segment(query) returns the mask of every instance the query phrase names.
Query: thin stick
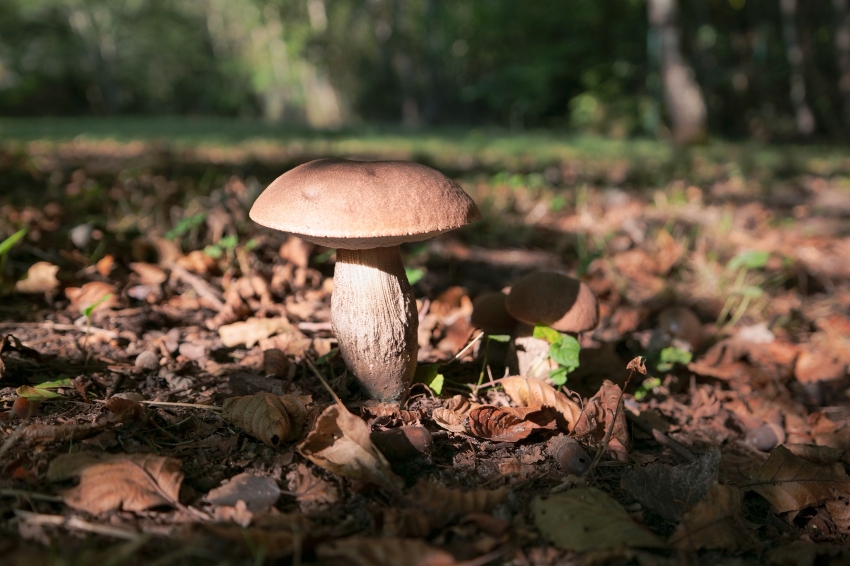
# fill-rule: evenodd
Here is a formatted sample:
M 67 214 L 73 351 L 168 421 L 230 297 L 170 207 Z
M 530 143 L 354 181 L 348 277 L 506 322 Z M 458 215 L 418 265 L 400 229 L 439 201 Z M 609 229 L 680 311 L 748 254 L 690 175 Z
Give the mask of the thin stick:
M 219 311 L 223 310 L 225 306 L 221 300 L 220 295 L 216 289 L 202 278 L 193 274 L 178 264 L 171 262 L 166 267 L 171 270 L 172 274 L 192 287 L 200 298 L 205 298 Z
M 87 332 L 87 328 L 69 324 L 59 324 L 48 321 L 38 323 L 18 322 L 4 322 L 0 323 L 0 328 L 43 328 L 47 330 Z M 117 338 L 118 334 L 113 331 L 92 326 L 88 328 L 88 332 L 96 334 L 103 334 L 111 338 Z
M 0 496 L 9 497 L 24 497 L 39 500 L 53 502 L 62 502 L 63 498 L 58 496 L 14 489 L 0 489 Z
M 153 401 L 139 401 L 140 404 L 143 404 L 155 406 L 170 406 L 202 409 L 217 412 L 221 412 L 222 408 L 217 406 L 175 402 Z
M 466 352 L 477 342 L 484 336 L 484 332 L 482 331 L 475 337 L 455 356 L 445 365 L 447 365 L 455 361 L 459 360 L 462 355 Z
M 600 449 L 595 456 L 591 465 L 586 474 L 588 476 L 592 475 L 603 455 L 607 450 L 617 419 L 621 411 L 621 407 L 623 406 L 623 396 L 635 371 L 632 367 L 619 396 L 616 408 L 614 412 L 612 420 L 608 427 Z
M 344 405 L 340 399 L 327 382 L 322 376 L 314 364 L 309 358 L 305 357 L 305 361 L 316 376 L 321 382 L 328 391 L 337 404 L 343 408 L 347 410 Z
M 22 510 L 15 510 L 16 516 L 23 521 L 40 525 L 49 525 L 63 527 L 70 529 L 128 540 L 137 541 L 148 536 L 133 530 L 106 525 L 92 523 L 76 517 L 65 518 L 65 516 L 34 513 Z

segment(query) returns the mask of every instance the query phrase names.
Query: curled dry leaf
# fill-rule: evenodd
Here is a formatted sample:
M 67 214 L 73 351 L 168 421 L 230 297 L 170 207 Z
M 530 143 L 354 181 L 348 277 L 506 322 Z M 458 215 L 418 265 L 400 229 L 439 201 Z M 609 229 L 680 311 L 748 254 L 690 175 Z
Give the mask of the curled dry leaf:
M 602 442 L 612 419 L 616 413 L 617 406 L 621 398 L 621 389 L 609 380 L 605 380 L 596 395 L 588 401 L 573 431 L 576 437 L 584 437 L 597 442 Z M 616 420 L 608 449 L 620 460 L 627 460 L 627 452 L 630 446 L 630 439 L 625 414 L 621 410 Z
M 260 341 L 278 333 L 296 331 L 289 321 L 283 317 L 269 318 L 256 318 L 252 317 L 242 322 L 237 322 L 221 326 L 218 330 L 221 341 L 227 347 L 233 347 L 244 344 L 247 348 L 251 348 Z
M 741 496 L 738 489 L 720 484 L 714 484 L 703 499 L 686 513 L 669 541 L 670 545 L 678 549 L 692 551 L 714 549 L 737 553 L 758 547 L 758 541 L 744 520 Z
M 207 494 L 206 499 L 214 505 L 231 506 L 236 506 L 239 501 L 244 502 L 248 510 L 252 513 L 258 513 L 266 510 L 277 501 L 281 494 L 277 481 L 273 478 L 268 476 L 258 476 L 247 473 L 242 473 L 232 478 L 225 484 L 212 490 Z
M 305 398 L 293 395 L 287 395 L 277 396 L 267 392 L 260 392 L 253 395 L 229 398 L 224 401 L 222 408 L 222 418 L 238 427 L 247 433 L 259 439 L 269 446 L 276 447 L 282 442 L 286 442 L 294 440 L 298 437 L 303 429 L 306 418 Z
M 526 438 L 536 430 L 541 429 L 553 430 L 557 428 L 557 411 L 549 407 L 525 407 L 521 408 L 482 406 L 469 411 L 469 429 L 476 436 L 499 442 L 516 442 Z
M 71 287 L 65 289 L 66 296 L 71 302 L 71 308 L 81 313 L 94 305 L 93 312 L 98 312 L 107 310 L 118 306 L 117 289 L 112 285 L 104 282 L 96 281 L 84 284 L 81 288 Z
M 144 413 L 144 408 L 137 401 L 119 397 L 111 397 L 105 404 L 106 409 L 111 413 L 110 420 L 114 422 L 123 422 L 140 418 Z
M 130 265 L 131 269 L 138 275 L 140 285 L 160 285 L 166 281 L 168 277 L 167 276 L 163 269 L 153 264 L 140 262 L 131 262 Z
M 87 453 L 75 453 L 60 456 L 53 460 L 48 471 L 48 479 L 55 481 L 69 477 L 79 476 L 80 484 L 63 494 L 64 502 L 73 508 L 95 514 L 121 509 L 128 511 L 140 511 L 162 505 L 177 505 L 179 492 L 183 477 L 178 460 L 146 454 L 125 454 L 100 457 Z
M 395 491 L 402 487 L 403 481 L 393 473 L 386 459 L 371 442 L 369 428 L 364 421 L 353 415 L 342 406 L 335 404 L 327 408 L 317 419 L 315 427 L 298 447 L 300 453 L 315 464 L 341 476 L 377 485 Z
M 828 467 L 816 466 L 795 455 L 784 446 L 780 445 L 773 450 L 767 460 L 747 487 L 755 491 L 769 501 L 775 512 L 780 514 L 789 513 L 788 519 L 793 520 L 797 513 L 804 508 L 817 505 L 847 493 L 850 488 L 850 479 L 839 464 Z
M 439 426 L 447 430 L 458 433 L 464 433 L 469 431 L 466 421 L 468 414 L 471 410 L 481 406 L 479 403 L 472 402 L 462 395 L 456 395 L 445 402 L 444 407 L 434 409 L 432 416 L 435 423 Z
M 58 272 L 59 268 L 51 263 L 42 261 L 34 264 L 28 269 L 27 274 L 25 278 L 16 282 L 15 291 L 22 293 L 46 293 L 54 290 L 59 286 L 59 282 L 56 276 Z
M 302 512 L 308 516 L 320 515 L 339 502 L 339 494 L 336 486 L 315 474 L 310 467 L 302 463 L 286 475 L 289 491 L 293 493 Z
M 551 407 L 557 410 L 563 418 L 564 422 L 559 424 L 565 427 L 568 431 L 574 427 L 581 413 L 581 407 L 567 397 L 564 393 L 557 391 L 549 385 L 539 380 L 519 376 L 505 377 L 501 381 L 505 391 L 518 406 L 525 407 L 539 407 L 544 406 Z
M 390 538 L 366 538 L 354 537 L 320 544 L 316 551 L 323 564 L 346 566 L 378 566 L 403 564 L 409 566 L 453 566 L 459 564 L 450 553 L 433 547 L 418 539 Z

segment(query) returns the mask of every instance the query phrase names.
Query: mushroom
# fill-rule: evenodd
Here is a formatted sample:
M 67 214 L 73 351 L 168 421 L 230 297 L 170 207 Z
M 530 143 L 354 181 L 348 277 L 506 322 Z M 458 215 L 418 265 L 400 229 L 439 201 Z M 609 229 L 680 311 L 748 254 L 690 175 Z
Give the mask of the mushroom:
M 480 295 L 473 301 L 473 310 L 470 317 L 470 321 L 473 326 L 480 328 L 487 334 L 505 334 L 510 333 L 517 324 L 517 320 L 508 313 L 505 306 L 507 296 L 503 292 L 487 292 Z
M 550 370 L 555 369 L 555 363 L 548 359 L 549 343 L 533 337 L 533 326 L 545 325 L 564 333 L 575 334 L 597 327 L 599 316 L 598 300 L 592 290 L 584 283 L 576 279 L 554 272 L 534 272 L 518 280 L 507 297 L 505 306 L 509 314 L 523 323 L 515 327 L 513 343 L 516 360 L 516 371 L 529 377 L 546 378 Z
M 481 218 L 475 203 L 458 185 L 437 171 L 416 163 L 396 161 L 361 162 L 338 159 L 320 159 L 296 167 L 274 180 L 257 199 L 249 214 L 252 220 L 264 226 L 294 234 L 311 243 L 337 249 L 331 310 L 332 324 L 341 355 L 369 397 L 385 401 L 400 401 L 406 396 L 416 368 L 418 315 L 415 301 L 402 264 L 399 246 L 402 242 L 420 241 L 466 225 Z
M 658 336 L 656 342 L 662 344 L 662 348 L 671 344 L 691 352 L 696 352 L 702 343 L 703 339 L 702 323 L 695 313 L 689 308 L 677 305 L 665 308 L 657 316 L 657 332 Z

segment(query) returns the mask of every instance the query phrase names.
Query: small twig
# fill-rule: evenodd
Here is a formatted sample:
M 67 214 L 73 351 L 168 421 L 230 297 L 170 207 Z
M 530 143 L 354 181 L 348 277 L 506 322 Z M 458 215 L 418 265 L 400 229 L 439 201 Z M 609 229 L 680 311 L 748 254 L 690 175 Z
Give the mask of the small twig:
M 71 530 L 77 530 L 121 539 L 137 541 L 148 536 L 133 530 L 107 525 L 91 523 L 78 517 L 71 517 L 67 518 L 60 515 L 54 515 L 35 513 L 22 510 L 15 510 L 15 513 L 18 518 L 26 522 L 41 525 L 48 525 L 67 528 Z
M 200 277 L 191 273 L 181 266 L 171 261 L 167 266 L 175 277 L 190 285 L 196 292 L 199 297 L 207 299 L 212 304 L 216 310 L 222 311 L 226 305 L 220 300 L 220 293 L 206 281 Z
M 449 364 L 460 359 L 463 355 L 465 353 L 477 343 L 484 335 L 483 331 L 476 336 L 456 355 L 448 362 L 445 365 Z
M 191 408 L 203 409 L 215 412 L 221 412 L 222 408 L 217 406 L 175 402 L 153 401 L 139 401 L 140 404 L 143 404 L 155 406 L 171 406 Z
M 309 332 L 332 331 L 332 323 L 328 322 L 301 322 L 296 325 L 298 329 L 304 331 Z
M 328 391 L 332 397 L 339 406 L 343 408 L 347 411 L 344 405 L 340 399 L 327 382 L 322 376 L 314 364 L 309 358 L 305 357 L 305 361 L 316 376 L 321 382 Z
M 420 325 L 424 321 L 425 317 L 429 311 L 432 303 L 428 298 L 423 300 L 423 305 L 421 309 L 418 314 L 418 318 Z
M 9 497 L 24 497 L 32 499 L 53 502 L 62 502 L 63 498 L 58 496 L 14 489 L 0 489 L 0 496 Z
M 651 434 L 656 441 L 663 446 L 669 448 L 687 462 L 693 462 L 697 457 L 692 453 L 683 445 L 670 437 L 662 431 L 653 427 L 630 412 L 625 412 L 627 419 L 635 426 L 647 434 Z
M 623 397 L 636 368 L 642 373 L 646 373 L 645 367 L 641 372 L 641 368 L 634 365 L 635 360 L 639 360 L 642 366 L 642 360 L 639 356 L 630 362 L 628 367 L 630 372 L 621 390 L 613 416 L 602 442 L 602 444 L 586 474 L 588 477 L 592 475 L 599 463 L 603 455 L 606 451 L 610 442 L 617 419 L 621 411 L 623 404 Z
M 0 328 L 43 328 L 47 330 L 87 332 L 87 328 L 70 324 L 59 324 L 48 321 L 38 323 L 16 322 L 4 322 L 0 323 Z M 119 333 L 93 326 L 88 329 L 88 333 L 98 334 L 102 334 L 112 339 L 117 338 Z

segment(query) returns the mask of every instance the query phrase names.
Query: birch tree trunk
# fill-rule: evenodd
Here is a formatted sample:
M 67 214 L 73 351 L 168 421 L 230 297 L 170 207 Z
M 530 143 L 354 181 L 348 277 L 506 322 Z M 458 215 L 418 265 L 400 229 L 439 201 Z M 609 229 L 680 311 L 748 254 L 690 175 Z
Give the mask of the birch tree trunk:
M 806 100 L 806 89 L 803 71 L 803 52 L 799 42 L 796 23 L 797 0 L 780 0 L 780 9 L 782 20 L 782 31 L 786 49 L 786 55 L 790 68 L 790 97 L 795 114 L 795 120 L 798 133 L 803 136 L 809 136 L 814 132 L 815 126 L 814 116 Z
M 832 0 L 835 12 L 835 44 L 837 63 L 839 74 L 838 90 L 842 100 L 842 115 L 845 135 L 850 134 L 850 14 L 848 14 L 848 0 Z
M 651 31 L 659 40 L 662 85 L 665 105 L 669 116 L 674 140 L 681 145 L 700 140 L 705 134 L 707 111 L 702 93 L 695 80 L 693 71 L 681 54 L 680 43 L 680 33 L 675 21 L 677 9 L 676 0 L 648 0 L 648 15 Z

